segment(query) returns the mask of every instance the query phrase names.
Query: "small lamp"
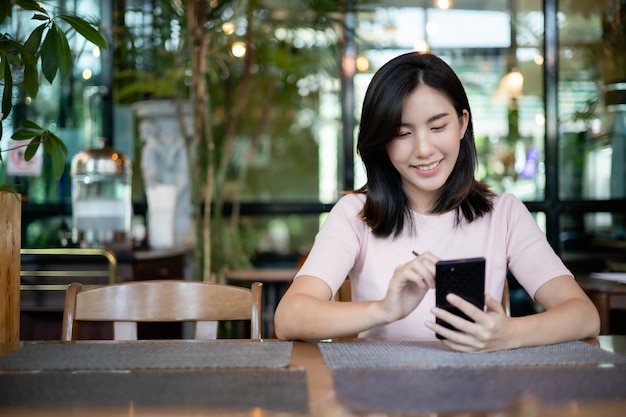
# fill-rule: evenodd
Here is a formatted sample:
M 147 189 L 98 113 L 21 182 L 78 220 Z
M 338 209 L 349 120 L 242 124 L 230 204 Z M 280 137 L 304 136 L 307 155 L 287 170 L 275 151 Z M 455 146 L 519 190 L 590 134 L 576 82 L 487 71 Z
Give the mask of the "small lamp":
M 524 78 L 521 72 L 515 68 L 514 68 L 502 78 L 499 84 L 496 92 L 496 96 L 506 99 L 513 102 L 517 102 L 522 94 L 523 88 Z

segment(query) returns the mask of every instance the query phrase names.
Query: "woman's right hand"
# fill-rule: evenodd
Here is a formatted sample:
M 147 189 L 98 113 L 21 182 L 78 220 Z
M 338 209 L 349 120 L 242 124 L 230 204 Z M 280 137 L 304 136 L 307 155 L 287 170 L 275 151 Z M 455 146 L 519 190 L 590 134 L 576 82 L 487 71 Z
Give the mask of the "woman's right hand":
M 403 318 L 410 314 L 419 304 L 429 289 L 435 289 L 435 281 L 436 263 L 440 260 L 436 256 L 429 252 L 424 252 L 405 264 L 398 266 L 395 270 L 384 299 L 381 302 L 389 323 Z

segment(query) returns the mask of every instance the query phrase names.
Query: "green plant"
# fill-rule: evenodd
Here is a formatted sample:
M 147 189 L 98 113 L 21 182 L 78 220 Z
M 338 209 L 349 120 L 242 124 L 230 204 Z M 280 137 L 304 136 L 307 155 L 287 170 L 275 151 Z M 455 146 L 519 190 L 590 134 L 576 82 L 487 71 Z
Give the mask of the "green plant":
M 299 108 L 306 102 L 315 110 L 320 86 L 329 74 L 335 79 L 339 74 L 339 36 L 333 36 L 341 27 L 341 2 L 322 0 L 271 2 L 259 0 L 237 0 L 213 2 L 190 0 L 181 2 L 155 2 L 151 15 L 156 26 L 142 32 L 148 39 L 139 39 L 123 25 L 116 29 L 117 68 L 114 95 L 117 101 L 126 103 L 135 99 L 166 97 L 176 101 L 191 100 L 194 111 L 193 131 L 184 133 L 188 151 L 194 211 L 198 279 L 209 280 L 228 269 L 249 266 L 251 250 L 245 224 L 239 216 L 239 207 L 248 169 L 255 153 L 271 137 L 279 137 L 296 123 Z M 230 46 L 236 41 L 246 44 L 246 55 L 240 59 L 230 55 Z M 328 37 L 327 43 L 303 42 L 299 36 L 303 31 L 313 38 Z M 234 210 L 230 216 L 223 214 L 223 206 L 231 202 Z M 238 29 L 230 35 L 224 28 L 225 23 L 232 24 Z M 292 140 L 309 140 L 314 135 L 300 134 Z M 306 95 L 299 91 L 299 84 L 306 84 L 309 91 Z M 164 87 L 178 86 L 173 91 Z
M 0 4 L 0 25 L 4 25 L 20 9 L 33 12 L 32 21 L 42 22 L 28 33 L 27 39 L 17 39 L 9 30 L 0 34 L 0 74 L 3 84 L 1 111 L 1 121 L 7 120 L 13 108 L 12 100 L 14 87 L 22 87 L 32 100 L 37 98 L 42 77 L 51 84 L 57 77 L 62 82 L 69 76 L 73 63 L 73 59 L 67 36 L 77 34 L 103 49 L 107 47 L 106 41 L 98 31 L 96 24 L 73 14 L 60 14 L 53 16 L 35 0 L 3 0 Z M 51 157 L 54 175 L 59 178 L 63 173 L 67 148 L 61 139 L 51 131 L 29 120 L 22 120 L 19 127 L 12 135 L 12 139 L 25 142 L 25 159 L 30 160 L 41 145 Z M 5 185 L 0 186 L 0 190 L 10 188 Z M 2 127 L 0 123 L 0 140 L 2 136 Z M 0 162 L 2 162 L 2 153 L 0 153 Z

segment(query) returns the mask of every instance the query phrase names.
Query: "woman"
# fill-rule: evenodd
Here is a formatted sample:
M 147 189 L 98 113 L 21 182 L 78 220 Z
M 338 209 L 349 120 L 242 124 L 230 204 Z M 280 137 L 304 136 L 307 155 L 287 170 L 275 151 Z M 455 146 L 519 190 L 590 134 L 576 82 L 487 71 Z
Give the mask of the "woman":
M 279 339 L 320 339 L 341 337 L 357 333 L 362 337 L 387 338 L 431 338 L 439 334 L 447 345 L 459 351 L 480 352 L 554 343 L 597 336 L 599 329 L 599 316 L 594 306 L 548 243 L 525 206 L 511 194 L 496 194 L 474 178 L 476 155 L 470 106 L 464 88 L 455 73 L 442 59 L 430 54 L 408 53 L 392 59 L 375 74 L 365 96 L 357 147 L 366 168 L 368 180 L 365 186 L 342 197 L 333 208 L 317 236 L 311 252 L 275 312 L 275 332 Z M 486 257 L 485 292 L 485 310 L 480 309 L 455 295 L 449 295 L 447 300 L 472 319 L 467 320 L 435 307 L 435 265 L 440 259 Z M 500 302 L 508 269 L 525 289 L 545 309 L 541 313 L 522 317 L 508 318 Z M 354 302 L 330 301 L 347 276 L 351 278 Z M 436 317 L 455 327 L 450 330 L 436 323 Z

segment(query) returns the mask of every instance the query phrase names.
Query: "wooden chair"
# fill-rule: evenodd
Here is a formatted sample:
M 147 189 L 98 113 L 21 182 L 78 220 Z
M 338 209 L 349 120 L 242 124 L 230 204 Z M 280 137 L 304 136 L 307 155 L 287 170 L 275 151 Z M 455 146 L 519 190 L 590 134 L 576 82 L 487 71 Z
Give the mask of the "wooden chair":
M 253 282 L 250 289 L 244 287 L 196 281 L 168 280 L 152 280 L 121 283 L 89 289 L 83 289 L 81 284 L 73 283 L 67 288 L 63 320 L 62 341 L 68 342 L 77 340 L 77 329 L 79 321 L 104 321 L 113 322 L 113 339 L 118 340 L 137 340 L 137 322 L 195 322 L 195 339 L 217 339 L 217 322 L 225 320 L 251 320 L 251 339 L 261 339 L 262 307 L 262 283 Z

